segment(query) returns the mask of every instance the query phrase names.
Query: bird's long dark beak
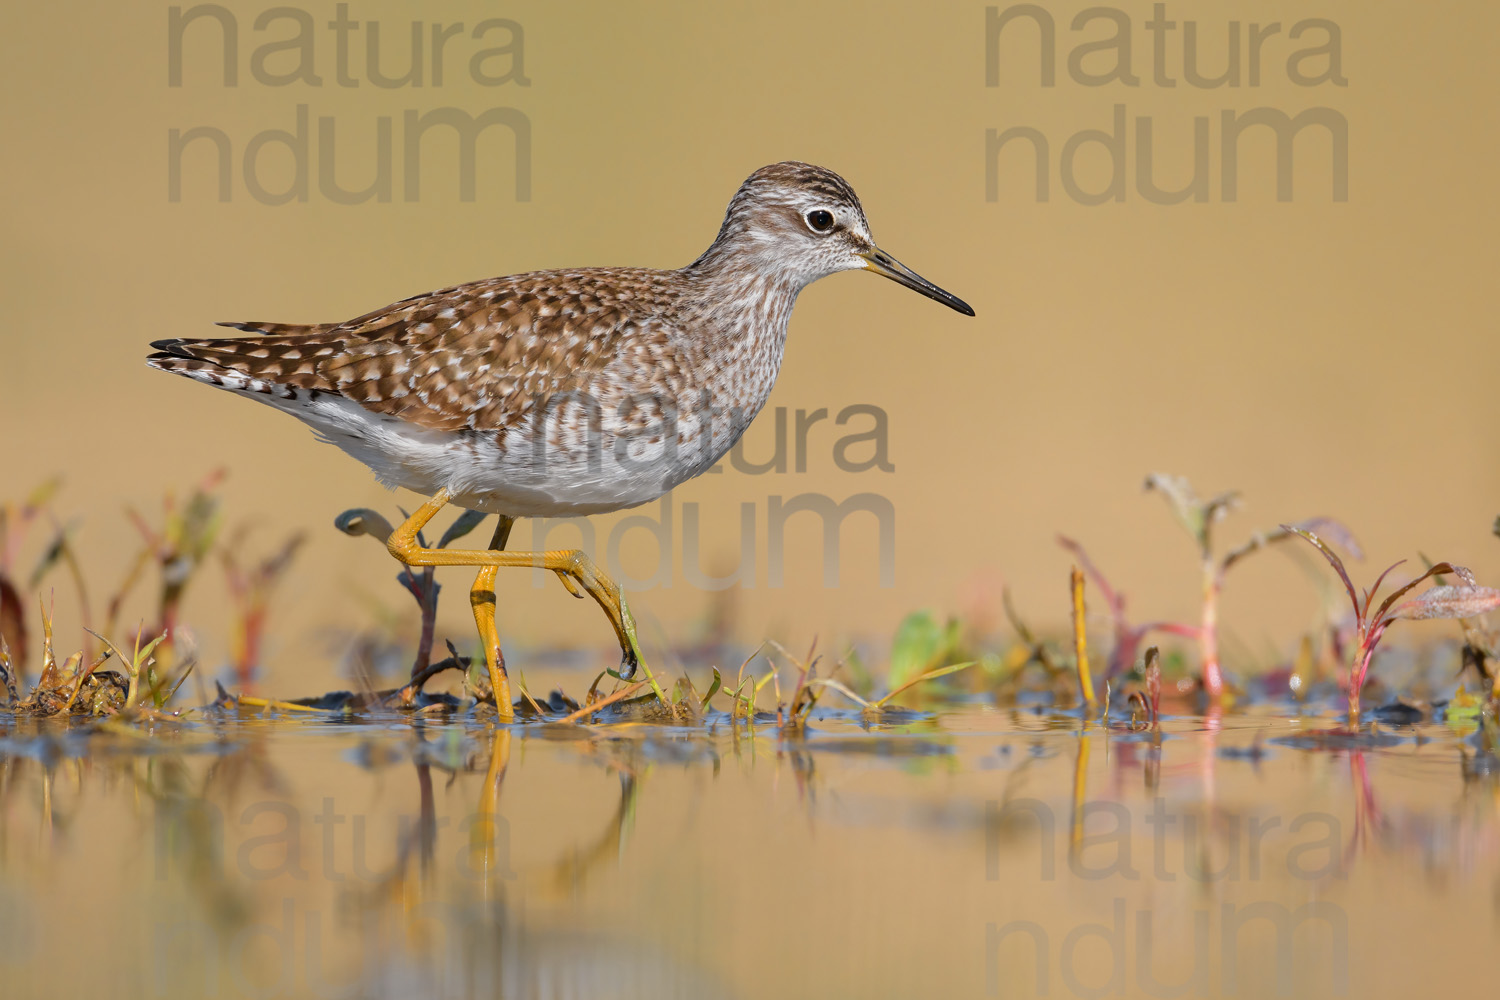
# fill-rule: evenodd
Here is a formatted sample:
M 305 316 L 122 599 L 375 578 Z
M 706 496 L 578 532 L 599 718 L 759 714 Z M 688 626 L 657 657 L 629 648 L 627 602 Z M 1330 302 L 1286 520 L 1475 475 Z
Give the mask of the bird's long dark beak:
M 942 303 L 959 312 L 972 317 L 976 313 L 967 303 L 950 293 L 921 277 L 881 249 L 874 248 L 857 255 L 866 261 L 865 268 L 892 280 L 923 295 Z

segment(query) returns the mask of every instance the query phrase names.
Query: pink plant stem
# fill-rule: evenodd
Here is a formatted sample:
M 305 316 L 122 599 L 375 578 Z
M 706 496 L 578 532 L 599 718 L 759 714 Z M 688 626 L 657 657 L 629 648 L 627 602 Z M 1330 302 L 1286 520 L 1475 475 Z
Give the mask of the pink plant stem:
M 1220 667 L 1217 640 L 1217 602 L 1221 583 L 1211 564 L 1206 566 L 1201 623 L 1198 632 L 1202 665 L 1202 682 L 1211 704 L 1216 705 L 1222 702 L 1224 683 Z
M 1367 677 L 1373 655 L 1375 642 L 1378 642 L 1378 635 L 1371 637 L 1362 634 L 1354 666 L 1351 672 L 1348 691 L 1348 712 L 1350 726 L 1358 726 L 1361 714 L 1361 693 Z
M 256 602 L 245 616 L 242 659 L 235 669 L 243 691 L 253 690 L 253 677 L 254 671 L 259 662 L 261 643 L 265 625 L 266 609 L 264 605 Z
M 175 659 L 175 643 L 178 620 L 178 609 L 179 592 L 163 598 L 161 610 L 161 626 L 157 633 L 167 636 L 157 648 L 158 652 L 155 658 L 162 669 L 169 670 Z

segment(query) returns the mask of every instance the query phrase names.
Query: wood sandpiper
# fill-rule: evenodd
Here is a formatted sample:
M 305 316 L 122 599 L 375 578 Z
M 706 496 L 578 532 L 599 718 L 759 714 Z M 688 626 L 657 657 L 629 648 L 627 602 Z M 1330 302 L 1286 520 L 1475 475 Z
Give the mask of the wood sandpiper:
M 373 470 L 380 482 L 417 491 L 430 498 L 388 537 L 389 552 L 408 566 L 478 566 L 471 601 L 500 715 L 512 717 L 509 688 L 495 625 L 494 578 L 499 567 L 541 567 L 556 572 L 571 594 L 592 596 L 608 615 L 623 653 L 622 675 L 630 677 L 641 660 L 632 616 L 618 587 L 580 550 L 504 551 L 514 518 L 586 516 L 645 504 L 710 468 L 733 446 L 769 396 L 780 368 L 788 320 L 798 293 L 811 282 L 839 271 L 866 268 L 972 317 L 968 304 L 919 276 L 876 246 L 859 200 L 848 183 L 829 169 L 785 161 L 755 171 L 734 194 L 715 242 L 695 261 L 680 269 L 598 268 L 535 272 L 477 281 L 408 298 L 341 324 L 225 323 L 254 337 L 157 340 L 148 365 L 248 396 L 291 414 Z M 488 550 L 433 549 L 418 544 L 418 532 L 449 503 L 500 515 Z

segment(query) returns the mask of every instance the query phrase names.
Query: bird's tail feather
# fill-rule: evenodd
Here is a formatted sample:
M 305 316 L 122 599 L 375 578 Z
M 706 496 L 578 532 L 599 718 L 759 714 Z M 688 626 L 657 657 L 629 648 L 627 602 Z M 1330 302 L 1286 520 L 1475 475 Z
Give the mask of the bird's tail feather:
M 301 335 L 272 335 L 254 338 L 166 339 L 155 341 L 150 346 L 156 351 L 146 359 L 149 366 L 229 388 L 243 388 L 238 383 L 251 381 L 288 387 L 335 391 L 332 381 L 319 371 L 321 361 L 337 353 L 338 344 L 317 341 Z

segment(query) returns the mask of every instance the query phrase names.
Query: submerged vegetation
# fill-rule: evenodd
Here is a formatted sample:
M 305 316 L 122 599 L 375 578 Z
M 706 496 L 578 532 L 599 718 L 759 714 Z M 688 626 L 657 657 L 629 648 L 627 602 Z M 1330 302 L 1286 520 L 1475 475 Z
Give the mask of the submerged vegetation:
M 799 656 L 770 638 L 744 658 L 731 678 L 721 671 L 712 648 L 690 647 L 689 665 L 712 672 L 701 690 L 685 672 L 674 681 L 646 672 L 637 680 L 607 669 L 598 673 L 580 700 L 557 691 L 538 698 L 519 669 L 507 671 L 521 695 L 513 707 L 517 720 L 573 724 L 626 721 L 773 726 L 784 735 L 798 735 L 819 709 L 874 721 L 906 718 L 910 706 L 960 698 L 1073 706 L 1086 717 L 1126 711 L 1132 725 L 1157 726 L 1164 704 L 1196 700 L 1214 709 L 1248 693 L 1220 663 L 1219 600 L 1228 571 L 1252 553 L 1293 537 L 1307 540 L 1328 560 L 1349 594 L 1354 618 L 1328 622 L 1327 645 L 1342 668 L 1334 693 L 1346 698 L 1349 723 L 1357 726 L 1377 648 L 1391 624 L 1402 619 L 1456 618 L 1463 628 L 1458 670 L 1473 672 L 1486 697 L 1460 696 L 1488 719 L 1500 703 L 1500 642 L 1483 617 L 1500 606 L 1500 591 L 1482 587 L 1462 566 L 1438 562 L 1375 604 L 1391 566 L 1368 591 L 1357 591 L 1336 549 L 1359 556 L 1354 535 L 1338 520 L 1315 518 L 1257 534 L 1221 556 L 1214 545 L 1214 528 L 1238 502 L 1233 492 L 1201 500 L 1185 479 L 1154 474 L 1146 489 L 1162 494 L 1199 549 L 1201 611 L 1195 624 L 1158 619 L 1137 625 L 1126 615 L 1126 600 L 1076 540 L 1060 536 L 1058 542 L 1073 558 L 1066 609 L 1071 625 L 1065 642 L 1039 635 L 1021 618 L 1007 589 L 1001 602 L 1012 636 L 985 635 L 971 624 L 923 611 L 906 616 L 884 653 L 848 645 L 832 657 L 819 652 L 816 640 Z M 466 655 L 449 640 L 445 657 L 435 660 L 440 588 L 432 568 L 400 568 L 395 580 L 415 604 L 415 647 L 397 685 L 382 687 L 369 672 L 358 673 L 359 690 L 277 700 L 255 695 L 256 672 L 277 586 L 289 576 L 304 538 L 297 534 L 251 558 L 248 525 L 223 532 L 218 490 L 222 472 L 198 482 L 182 499 L 168 493 L 154 518 L 127 509 L 142 545 L 123 581 L 106 603 L 103 626 L 96 630 L 71 525 L 52 514 L 57 483 L 0 508 L 0 693 L 11 713 L 155 722 L 215 711 L 458 714 L 499 721 L 483 657 Z M 234 614 L 232 648 L 216 698 L 207 699 L 194 635 L 181 623 L 182 598 L 205 564 L 221 564 Z M 43 600 L 42 584 L 57 566 L 66 568 L 83 622 L 82 648 L 59 661 L 49 596 Z M 1303 636 L 1290 665 L 1257 681 L 1264 695 L 1304 702 L 1318 680 L 1314 636 Z M 153 617 L 132 630 L 120 628 L 123 604 L 151 569 L 157 577 Z M 393 522 L 376 510 L 354 509 L 336 518 L 338 531 L 384 543 Z M 1090 653 L 1089 591 L 1101 601 L 1111 638 L 1097 674 Z M 54 531 L 32 573 L 22 576 L 16 567 L 28 530 L 49 521 Z M 443 533 L 435 547 L 444 548 L 473 531 L 485 516 L 465 511 Z M 1141 648 L 1151 634 L 1190 641 L 1187 649 Z M 176 697 L 191 677 L 200 705 L 181 708 Z M 882 684 L 865 664 L 873 658 L 887 664 Z M 444 675 L 458 678 L 448 692 L 427 687 Z M 1429 578 L 1437 584 L 1418 597 L 1400 600 Z M 40 620 L 40 655 L 27 624 Z

